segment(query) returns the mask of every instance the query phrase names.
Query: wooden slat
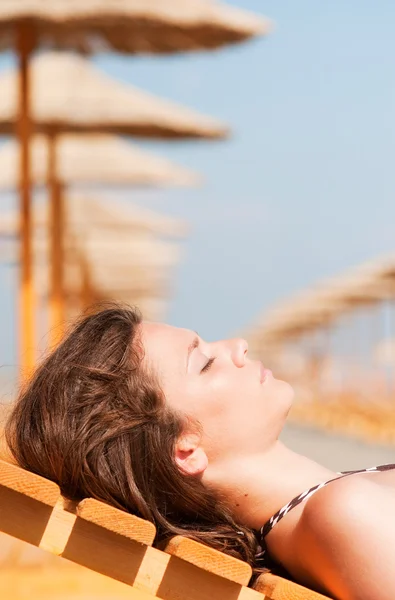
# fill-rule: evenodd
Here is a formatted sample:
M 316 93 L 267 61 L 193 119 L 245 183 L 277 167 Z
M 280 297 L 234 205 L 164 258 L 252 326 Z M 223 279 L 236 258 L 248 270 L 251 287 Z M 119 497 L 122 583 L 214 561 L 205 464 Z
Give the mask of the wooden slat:
M 165 549 L 165 551 L 169 553 L 193 564 L 205 570 L 240 584 L 247 586 L 252 576 L 252 570 L 249 564 L 209 547 L 195 541 L 182 536 L 176 536 L 170 540 Z
M 62 554 L 71 534 L 73 528 L 77 517 L 75 513 L 75 504 L 60 496 L 51 514 L 39 544 L 40 548 L 58 556 Z
M 60 495 L 60 491 L 57 485 L 37 475 L 28 472 L 15 465 L 0 460 L 0 531 L 38 546 L 45 530 L 53 509 Z
M 253 588 L 266 595 L 271 600 L 328 600 L 328 597 L 279 576 L 270 573 L 266 573 L 259 576 Z
M 60 489 L 55 483 L 37 475 L 29 472 L 13 464 L 0 460 L 0 485 L 25 495 L 42 503 L 52 507 L 55 505 L 60 495 Z
M 79 517 L 115 533 L 131 539 L 149 546 L 153 543 L 156 533 L 156 529 L 153 523 L 126 512 L 117 509 L 95 499 L 89 498 L 82 501 L 78 504 L 76 512 Z

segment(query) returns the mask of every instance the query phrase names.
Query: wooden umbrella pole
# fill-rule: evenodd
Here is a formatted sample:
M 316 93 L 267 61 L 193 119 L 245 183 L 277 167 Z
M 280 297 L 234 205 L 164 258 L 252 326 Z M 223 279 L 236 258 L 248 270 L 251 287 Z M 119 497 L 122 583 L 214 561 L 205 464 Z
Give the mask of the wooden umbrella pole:
M 20 244 L 21 248 L 20 263 L 19 336 L 19 361 L 22 378 L 28 378 L 34 369 L 35 355 L 35 326 L 34 322 L 35 308 L 33 282 L 33 273 L 31 209 L 30 168 L 29 146 L 31 133 L 29 74 L 28 63 L 34 45 L 32 29 L 29 24 L 22 22 L 18 27 L 16 34 L 16 43 L 19 61 L 19 110 L 17 128 L 17 135 L 19 140 L 20 154 Z
M 48 163 L 47 168 L 48 188 L 50 195 L 50 206 L 48 223 L 49 229 L 48 235 L 49 243 L 49 260 L 50 274 L 49 297 L 50 344 L 53 349 L 63 338 L 65 317 L 64 304 L 63 274 L 64 266 L 64 246 L 63 242 L 64 230 L 64 225 L 63 203 L 61 186 L 57 177 L 57 136 L 55 132 L 51 132 L 48 136 Z
M 94 295 L 92 289 L 87 262 L 80 251 L 79 254 L 79 262 L 81 282 L 80 293 L 80 308 L 81 312 L 87 312 L 89 308 L 94 302 Z

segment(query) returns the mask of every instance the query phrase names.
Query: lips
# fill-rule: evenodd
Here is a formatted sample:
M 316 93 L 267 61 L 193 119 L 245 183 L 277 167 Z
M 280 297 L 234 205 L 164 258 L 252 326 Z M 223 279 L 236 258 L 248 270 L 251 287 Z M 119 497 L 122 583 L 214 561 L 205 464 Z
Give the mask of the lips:
M 265 382 L 268 377 L 272 375 L 272 372 L 268 369 L 265 368 L 261 362 L 260 364 L 260 382 L 263 383 Z

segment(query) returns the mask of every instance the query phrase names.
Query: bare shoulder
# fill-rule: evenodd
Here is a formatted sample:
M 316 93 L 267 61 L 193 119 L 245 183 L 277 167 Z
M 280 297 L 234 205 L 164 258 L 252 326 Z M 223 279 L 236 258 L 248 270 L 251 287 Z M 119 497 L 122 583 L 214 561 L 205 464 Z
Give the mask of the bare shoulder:
M 334 539 L 348 541 L 354 544 L 358 539 L 361 543 L 373 534 L 380 535 L 380 531 L 388 525 L 388 521 L 395 524 L 395 491 L 380 484 L 355 475 L 336 480 L 321 489 L 306 502 L 299 525 L 311 534 L 319 535 L 330 541 Z
M 307 501 L 295 532 L 295 546 L 298 558 L 295 567 L 304 579 L 312 584 L 323 585 L 325 590 L 336 598 L 362 599 L 370 597 L 379 600 L 395 597 L 395 553 L 392 542 L 395 538 L 395 491 L 356 475 L 336 480 L 320 490 Z M 380 590 L 376 587 L 380 581 Z
M 373 501 L 386 503 L 389 499 L 394 498 L 394 493 L 386 488 L 364 478 L 355 475 L 348 477 L 340 478 L 330 483 L 315 494 L 307 501 L 302 515 L 305 524 L 324 527 L 328 521 L 332 527 L 334 522 L 340 523 L 354 515 L 363 514 L 366 516 L 377 511 L 377 507 Z

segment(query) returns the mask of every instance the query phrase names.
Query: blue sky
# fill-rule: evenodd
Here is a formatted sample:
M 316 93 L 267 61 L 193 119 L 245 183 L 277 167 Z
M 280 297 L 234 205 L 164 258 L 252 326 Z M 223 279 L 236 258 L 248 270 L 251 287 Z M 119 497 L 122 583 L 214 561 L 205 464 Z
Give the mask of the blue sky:
M 147 143 L 143 145 L 203 174 L 207 183 L 202 189 L 159 192 L 129 192 L 131 200 L 190 221 L 192 234 L 185 243 L 185 259 L 178 271 L 168 321 L 195 329 L 208 340 L 230 335 L 250 324 L 266 307 L 315 281 L 395 249 L 395 39 L 393 31 L 395 4 L 388 0 L 374 3 L 362 0 L 319 2 L 311 0 L 290 1 L 237 0 L 229 3 L 272 17 L 276 28 L 267 38 L 212 53 L 148 58 L 101 56 L 94 58 L 96 65 L 115 77 L 229 122 L 235 133 L 228 142 Z M 15 362 L 13 279 L 8 268 L 0 270 L 0 321 L 2 333 L 0 362 Z M 0 61 L 1 68 L 10 62 L 7 57 Z

